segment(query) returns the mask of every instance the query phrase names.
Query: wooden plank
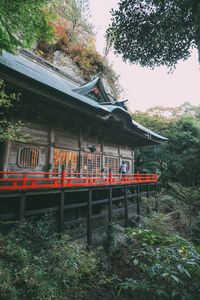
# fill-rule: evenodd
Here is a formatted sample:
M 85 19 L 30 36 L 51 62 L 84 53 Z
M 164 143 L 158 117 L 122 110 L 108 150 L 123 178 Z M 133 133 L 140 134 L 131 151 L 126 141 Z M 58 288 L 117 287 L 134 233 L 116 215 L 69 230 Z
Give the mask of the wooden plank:
M 77 208 L 86 207 L 88 205 L 87 202 L 81 202 L 83 203 L 78 203 L 66 205 L 64 207 L 65 210 L 70 209 Z
M 58 211 L 58 207 L 49 207 L 51 208 L 47 208 L 37 209 L 33 210 L 25 211 L 25 216 L 29 216 L 34 215 L 43 214 L 47 212 L 56 211 Z
M 64 222 L 65 227 L 66 226 L 71 225 L 80 224 L 86 221 L 86 218 L 78 218 L 80 219 L 75 219 L 67 221 Z
M 92 201 L 94 202 L 92 203 L 94 207 L 94 205 L 104 204 L 108 203 L 109 199 L 107 198 L 105 199 Z
M 13 219 L 18 217 L 18 214 L 16 213 L 7 213 L 5 214 L 1 214 L 0 216 L 0 220 L 4 220 Z

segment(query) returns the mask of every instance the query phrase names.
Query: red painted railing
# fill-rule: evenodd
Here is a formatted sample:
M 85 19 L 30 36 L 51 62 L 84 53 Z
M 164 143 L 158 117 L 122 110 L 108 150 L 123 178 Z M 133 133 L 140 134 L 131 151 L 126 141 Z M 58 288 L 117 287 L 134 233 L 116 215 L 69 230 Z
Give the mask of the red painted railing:
M 108 175 L 100 174 L 75 173 L 67 173 L 63 171 L 59 173 L 51 172 L 0 172 L 0 191 L 5 191 L 29 189 L 55 188 L 69 187 L 94 186 L 117 185 L 136 183 L 156 183 L 159 177 L 155 174 L 142 174 L 138 173 L 129 175 L 115 174 L 109 173 Z

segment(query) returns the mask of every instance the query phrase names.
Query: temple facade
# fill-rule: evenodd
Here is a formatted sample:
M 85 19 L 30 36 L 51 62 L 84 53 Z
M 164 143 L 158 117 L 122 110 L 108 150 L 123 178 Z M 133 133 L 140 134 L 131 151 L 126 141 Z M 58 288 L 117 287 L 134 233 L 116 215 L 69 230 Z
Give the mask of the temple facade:
M 21 120 L 23 124 L 21 134 L 22 138 L 19 142 L 1 141 L 0 150 L 0 170 L 5 172 L 9 171 L 26 172 L 59 172 L 64 167 L 68 173 L 77 173 L 82 175 L 108 173 L 109 168 L 114 173 L 119 173 L 119 167 L 122 160 L 126 162 L 130 174 L 134 173 L 134 148 L 161 143 L 167 139 L 132 120 L 124 101 L 116 101 L 106 90 L 102 78 L 97 76 L 84 84 L 79 86 L 68 78 L 62 72 L 32 53 L 27 51 L 14 55 L 3 52 L 0 56 L 0 78 L 4 80 L 8 90 L 20 94 L 20 100 L 17 104 L 14 111 L 14 120 Z

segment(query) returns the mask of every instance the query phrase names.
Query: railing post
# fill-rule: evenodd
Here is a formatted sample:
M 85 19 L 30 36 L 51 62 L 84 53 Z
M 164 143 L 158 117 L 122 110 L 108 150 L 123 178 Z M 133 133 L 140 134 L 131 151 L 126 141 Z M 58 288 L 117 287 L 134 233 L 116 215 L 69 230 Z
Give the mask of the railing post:
M 65 184 L 65 180 L 66 174 L 65 168 L 63 165 L 61 172 L 61 185 L 63 188 Z
M 109 175 L 108 173 L 109 179 L 109 184 L 112 184 L 112 172 L 110 168 L 109 170 Z
M 22 187 L 24 190 L 26 188 L 27 178 L 27 174 L 25 173 L 23 173 Z

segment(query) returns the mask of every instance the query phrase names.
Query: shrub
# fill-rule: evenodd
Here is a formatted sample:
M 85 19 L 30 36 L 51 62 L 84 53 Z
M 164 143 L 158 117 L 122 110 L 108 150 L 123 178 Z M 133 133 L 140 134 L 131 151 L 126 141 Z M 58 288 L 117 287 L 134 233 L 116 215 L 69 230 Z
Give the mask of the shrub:
M 193 241 L 198 245 L 200 245 L 200 212 L 194 220 L 191 227 Z
M 99 261 L 95 255 L 84 250 L 78 243 L 70 242 L 67 236 L 60 237 L 51 230 L 52 226 L 52 217 L 46 216 L 41 219 L 32 220 L 32 222 L 25 222 L 13 229 L 6 235 L 0 235 L 0 299 L 4 300 L 17 299 L 35 299 L 33 300 L 54 299 L 58 300 L 61 299 L 90 299 L 94 294 L 98 299 L 98 295 L 104 288 L 104 286 L 108 279 L 100 268 Z
M 200 256 L 188 242 L 178 237 L 174 237 L 166 235 L 162 235 L 155 231 L 129 228 L 126 232 L 130 239 L 130 244 L 126 247 L 122 247 L 117 253 L 114 261 L 118 266 L 114 268 L 121 280 L 119 293 L 127 297 L 135 299 L 199 299 L 200 287 Z M 119 271 L 122 269 L 122 265 L 126 266 L 123 272 Z
M 143 217 L 142 220 L 144 224 L 145 228 L 147 228 L 151 230 L 156 231 L 162 234 L 167 234 L 173 232 L 173 229 L 171 225 L 171 215 L 162 213 L 153 212 L 153 213 L 148 216 Z

